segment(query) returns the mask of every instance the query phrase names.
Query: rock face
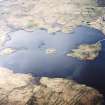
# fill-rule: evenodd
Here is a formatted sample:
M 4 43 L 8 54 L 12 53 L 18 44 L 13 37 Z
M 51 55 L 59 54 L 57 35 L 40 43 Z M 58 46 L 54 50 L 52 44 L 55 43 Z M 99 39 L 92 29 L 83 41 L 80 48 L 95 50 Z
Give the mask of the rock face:
M 90 26 L 102 31 L 105 35 L 105 15 L 102 16 L 97 19 L 96 19 L 89 24 Z
M 88 87 L 84 85 L 80 85 L 71 80 L 68 80 L 60 78 L 53 78 L 53 79 L 45 77 L 40 78 L 32 77 L 32 76 L 28 74 L 24 74 L 14 73 L 13 72 L 9 70 L 4 68 L 0 68 L 0 105 L 101 105 L 102 101 L 102 96 L 99 92 L 92 88 Z

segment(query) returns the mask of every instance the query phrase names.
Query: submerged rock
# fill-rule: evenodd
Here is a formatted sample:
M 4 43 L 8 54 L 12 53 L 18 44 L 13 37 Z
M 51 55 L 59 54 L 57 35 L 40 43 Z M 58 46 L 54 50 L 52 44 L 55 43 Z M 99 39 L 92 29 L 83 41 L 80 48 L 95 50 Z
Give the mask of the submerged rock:
M 14 73 L 13 72 L 9 70 L 4 68 L 0 68 L 0 105 L 101 105 L 102 101 L 103 101 L 102 96 L 98 91 L 92 88 L 88 87 L 87 86 L 78 84 L 71 80 L 67 80 L 62 78 L 50 78 L 44 77 L 40 78 L 36 77 L 32 77 L 32 76 L 28 74 L 24 74 Z

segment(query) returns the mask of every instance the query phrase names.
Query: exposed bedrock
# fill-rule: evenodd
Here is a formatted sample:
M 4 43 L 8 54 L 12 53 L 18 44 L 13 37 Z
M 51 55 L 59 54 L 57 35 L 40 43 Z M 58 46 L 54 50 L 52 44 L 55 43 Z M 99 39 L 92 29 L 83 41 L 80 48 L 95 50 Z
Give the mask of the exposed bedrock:
M 0 68 L 0 105 L 101 105 L 103 101 L 102 96 L 98 91 L 90 87 L 86 87 L 88 86 L 78 84 L 75 82 L 74 81 L 61 78 L 50 78 L 44 77 L 40 78 L 36 77 L 32 77 L 30 74 L 24 74 L 14 73 L 10 70 L 4 68 Z

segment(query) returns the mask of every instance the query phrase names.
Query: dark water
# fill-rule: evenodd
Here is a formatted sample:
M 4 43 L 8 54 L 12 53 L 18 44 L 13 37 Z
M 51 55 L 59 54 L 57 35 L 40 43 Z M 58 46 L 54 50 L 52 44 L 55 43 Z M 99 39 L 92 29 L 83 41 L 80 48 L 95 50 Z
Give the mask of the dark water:
M 99 56 L 96 60 L 92 61 L 81 61 L 77 59 L 70 57 L 66 57 L 66 53 L 73 49 L 78 47 L 81 44 L 91 44 L 95 43 L 100 40 L 104 39 L 105 37 L 101 31 L 91 28 L 83 26 L 81 26 L 77 28 L 71 33 L 67 34 L 59 32 L 51 34 L 48 34 L 46 30 L 36 30 L 33 32 L 27 32 L 23 30 L 21 30 L 14 32 L 9 33 L 10 40 L 6 42 L 5 47 L 9 47 L 17 49 L 17 51 L 7 56 L 0 56 L 0 66 L 6 67 L 15 71 L 16 72 L 27 73 L 31 73 L 35 76 L 39 76 L 58 77 L 66 77 L 70 76 L 73 79 L 80 83 L 84 83 L 90 86 L 92 86 L 98 89 L 103 93 L 105 94 L 105 40 L 101 41 L 103 47 L 101 52 Z M 53 48 L 57 49 L 57 51 L 55 55 L 49 55 L 44 51 L 48 48 Z
M 105 5 L 105 0 L 96 0 L 96 1 L 98 5 L 99 6 L 100 6 L 104 7 Z

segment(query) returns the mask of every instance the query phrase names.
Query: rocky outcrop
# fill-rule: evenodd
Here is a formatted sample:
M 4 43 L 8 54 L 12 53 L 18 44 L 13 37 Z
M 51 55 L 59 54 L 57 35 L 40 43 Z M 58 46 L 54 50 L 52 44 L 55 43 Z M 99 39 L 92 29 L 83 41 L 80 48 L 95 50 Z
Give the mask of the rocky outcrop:
M 92 88 L 88 87 L 84 85 L 80 85 L 71 80 L 64 79 L 60 78 L 50 78 L 44 77 L 40 78 L 36 77 L 33 77 L 29 74 L 25 74 L 13 73 L 13 72 L 9 70 L 4 68 L 0 68 L 0 105 L 101 105 L 102 101 L 102 96 L 99 92 Z

